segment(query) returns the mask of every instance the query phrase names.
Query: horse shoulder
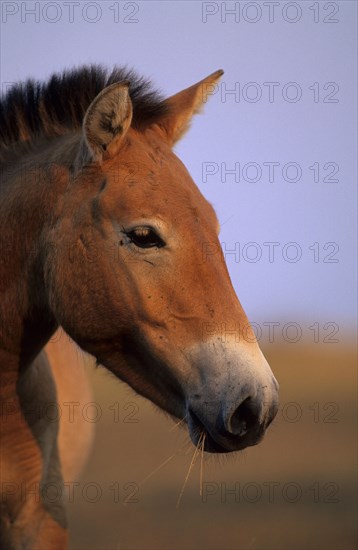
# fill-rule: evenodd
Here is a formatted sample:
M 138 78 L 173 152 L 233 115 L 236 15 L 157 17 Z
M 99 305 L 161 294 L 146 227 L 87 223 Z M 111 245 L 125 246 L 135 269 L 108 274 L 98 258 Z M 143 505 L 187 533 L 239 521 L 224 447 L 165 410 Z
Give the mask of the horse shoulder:
M 93 401 L 92 393 L 86 370 L 84 354 L 60 328 L 54 338 L 46 345 L 45 349 L 56 385 L 57 393 L 58 412 L 60 416 L 60 422 L 58 440 L 58 444 L 62 473 L 64 481 L 72 481 L 78 478 L 85 465 L 93 444 L 94 434 L 94 425 L 86 415 L 87 405 Z

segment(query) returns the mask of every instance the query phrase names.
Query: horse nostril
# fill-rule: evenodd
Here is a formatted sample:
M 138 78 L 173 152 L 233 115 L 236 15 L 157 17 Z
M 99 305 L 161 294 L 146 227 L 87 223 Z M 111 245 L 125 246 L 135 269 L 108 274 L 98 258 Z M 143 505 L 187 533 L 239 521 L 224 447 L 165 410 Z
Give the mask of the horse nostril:
M 258 415 L 255 407 L 252 401 L 251 397 L 247 397 L 235 410 L 227 419 L 225 423 L 227 429 L 231 434 L 240 436 L 241 437 L 245 436 L 248 431 L 257 424 L 258 419 Z

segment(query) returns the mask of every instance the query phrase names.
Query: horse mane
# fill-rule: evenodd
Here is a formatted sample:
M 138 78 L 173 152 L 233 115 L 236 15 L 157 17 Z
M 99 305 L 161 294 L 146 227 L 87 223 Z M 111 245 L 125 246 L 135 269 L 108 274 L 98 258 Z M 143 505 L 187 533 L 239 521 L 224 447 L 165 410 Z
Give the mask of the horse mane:
M 153 89 L 150 81 L 138 76 L 134 71 L 125 67 L 115 67 L 110 71 L 100 65 L 89 65 L 58 73 L 52 75 L 46 83 L 30 79 L 25 82 L 16 84 L 0 99 L 0 161 L 18 145 L 28 145 L 38 137 L 54 137 L 80 128 L 87 109 L 95 97 L 106 87 L 111 84 L 122 81 L 129 81 L 129 92 L 133 105 L 133 126 L 139 128 L 143 125 L 153 122 L 162 116 L 166 111 L 163 98 L 159 92 Z

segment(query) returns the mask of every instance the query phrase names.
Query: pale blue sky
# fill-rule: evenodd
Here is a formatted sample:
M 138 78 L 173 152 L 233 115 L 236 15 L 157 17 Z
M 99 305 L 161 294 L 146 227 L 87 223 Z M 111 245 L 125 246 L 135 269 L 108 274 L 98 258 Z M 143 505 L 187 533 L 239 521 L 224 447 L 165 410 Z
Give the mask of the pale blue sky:
M 315 322 L 334 322 L 343 327 L 352 326 L 356 311 L 356 186 L 357 179 L 356 66 L 356 1 L 282 3 L 278 6 L 261 2 L 236 2 L 236 15 L 227 12 L 235 7 L 235 2 L 168 1 L 110 2 L 1 2 L 1 84 L 3 90 L 10 83 L 29 77 L 45 78 L 55 71 L 89 62 L 99 62 L 109 66 L 127 64 L 148 77 L 168 95 L 197 81 L 218 68 L 226 70 L 222 84 L 176 150 L 204 194 L 215 206 L 222 224 L 221 240 L 228 251 L 236 248 L 236 254 L 227 254 L 227 260 L 233 283 L 250 319 L 254 321 L 304 321 L 306 328 Z M 296 262 L 287 261 L 301 252 L 303 256 Z M 225 174 L 225 169 L 232 170 L 236 164 L 236 174 Z M 262 257 L 255 262 L 249 260 L 259 253 Z M 228 92 L 236 88 L 237 95 Z

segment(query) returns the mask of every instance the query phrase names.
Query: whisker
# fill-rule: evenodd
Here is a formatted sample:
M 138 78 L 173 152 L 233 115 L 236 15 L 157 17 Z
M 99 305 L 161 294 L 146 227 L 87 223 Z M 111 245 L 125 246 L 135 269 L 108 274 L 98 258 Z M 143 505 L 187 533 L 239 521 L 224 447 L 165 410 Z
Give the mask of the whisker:
M 137 488 L 139 488 L 147 481 L 165 466 L 176 456 L 183 450 L 186 444 L 184 443 L 178 450 L 167 458 L 153 470 L 148 474 L 137 484 L 136 483 Z M 127 500 L 132 496 L 130 495 L 124 500 L 123 504 L 127 504 Z M 186 456 L 190 452 L 190 448 L 185 451 Z
M 201 449 L 201 454 L 200 473 L 200 496 L 202 496 L 203 480 L 203 469 L 204 451 L 205 439 L 206 435 L 204 431 L 203 435 Z
M 193 454 L 193 456 L 185 479 L 180 493 L 176 504 L 176 509 L 178 509 L 180 505 L 181 499 L 183 495 L 185 488 L 191 472 L 195 464 L 196 458 L 199 451 L 199 446 L 203 437 L 203 434 L 201 434 Z
M 137 488 L 139 488 L 156 473 L 159 471 L 167 464 L 177 455 L 179 451 L 177 451 L 177 452 L 173 454 L 166 459 L 158 466 L 153 470 L 144 478 L 137 484 Z M 127 500 L 132 496 L 130 495 L 124 500 L 124 504 L 127 504 Z
M 184 417 L 175 424 L 169 429 L 169 433 L 170 432 L 177 428 L 178 427 L 185 421 L 186 417 L 186 416 Z

